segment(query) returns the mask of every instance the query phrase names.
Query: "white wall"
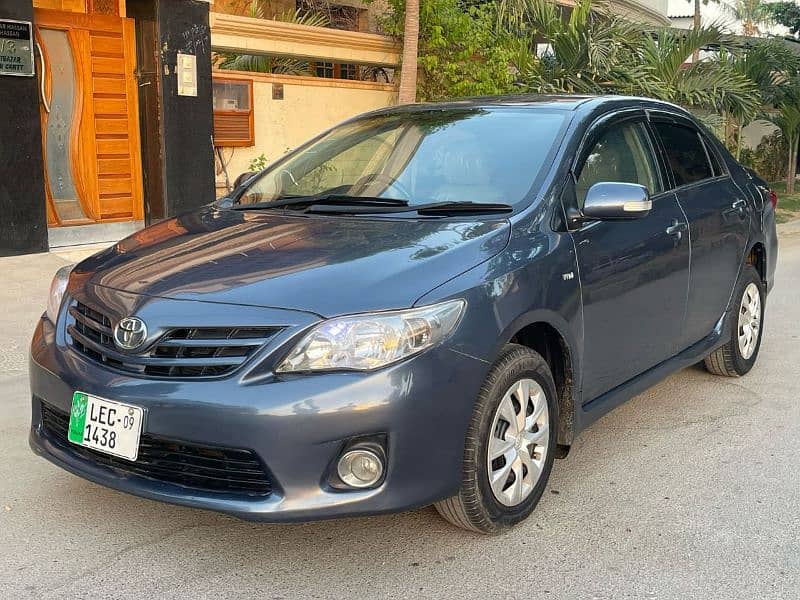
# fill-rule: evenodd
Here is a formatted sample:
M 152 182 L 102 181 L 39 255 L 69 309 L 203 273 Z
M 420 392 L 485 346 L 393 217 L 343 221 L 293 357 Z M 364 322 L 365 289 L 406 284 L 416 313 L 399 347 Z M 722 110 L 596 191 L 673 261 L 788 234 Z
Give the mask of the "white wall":
M 668 0 L 638 0 L 638 3 L 648 7 L 666 16 L 668 11 Z
M 749 124 L 742 129 L 742 141 L 744 146 L 755 149 L 764 137 L 771 135 L 779 129 L 769 121 L 758 120 Z

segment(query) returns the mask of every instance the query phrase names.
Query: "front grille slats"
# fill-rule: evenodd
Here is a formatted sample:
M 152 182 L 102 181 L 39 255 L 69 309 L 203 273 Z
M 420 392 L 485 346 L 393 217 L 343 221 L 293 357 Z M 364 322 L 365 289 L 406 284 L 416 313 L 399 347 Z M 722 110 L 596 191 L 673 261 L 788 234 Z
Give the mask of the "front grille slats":
M 85 334 L 76 326 L 71 325 L 67 327 L 67 332 L 73 340 L 73 346 L 79 349 L 85 354 L 102 362 L 118 368 L 131 371 L 142 372 L 144 369 L 144 363 L 138 365 L 126 363 L 124 355 L 111 351 L 102 343 L 91 339 L 90 334 Z
M 112 368 L 140 375 L 164 378 L 181 377 L 187 378 L 223 376 L 229 374 L 244 363 L 256 350 L 264 345 L 280 331 L 281 327 L 220 327 L 174 328 L 169 330 L 142 352 L 134 354 L 122 352 L 114 345 L 112 320 L 108 315 L 81 302 L 74 302 L 67 312 L 71 319 L 66 330 L 72 346 L 83 355 Z
M 78 321 L 87 327 L 109 337 L 109 339 L 112 335 L 112 329 L 110 324 L 110 320 L 95 312 L 96 311 L 84 312 L 79 311 L 74 305 L 69 308 L 69 314 Z
M 170 338 L 159 341 L 159 346 L 164 347 L 202 347 L 206 346 L 223 347 L 244 347 L 260 346 L 263 342 L 262 338 L 244 339 L 235 338 L 217 339 L 209 339 L 187 338 L 178 339 Z
M 134 363 L 131 357 L 108 349 L 77 332 L 73 326 L 69 326 L 67 331 L 71 336 L 96 352 L 105 354 L 107 359 L 127 365 L 131 361 L 131 367 L 138 365 L 163 367 L 178 366 L 208 366 L 227 365 L 236 366 L 242 362 L 245 357 L 202 357 L 196 358 L 189 355 L 168 358 L 145 356 L 137 356 Z
M 205 446 L 162 438 L 143 433 L 140 440 L 138 461 L 132 462 L 70 443 L 67 439 L 69 416 L 42 401 L 42 425 L 45 433 L 52 442 L 81 457 L 123 472 L 154 480 L 178 485 L 196 490 L 262 498 L 272 494 L 272 484 L 259 457 L 251 450 Z

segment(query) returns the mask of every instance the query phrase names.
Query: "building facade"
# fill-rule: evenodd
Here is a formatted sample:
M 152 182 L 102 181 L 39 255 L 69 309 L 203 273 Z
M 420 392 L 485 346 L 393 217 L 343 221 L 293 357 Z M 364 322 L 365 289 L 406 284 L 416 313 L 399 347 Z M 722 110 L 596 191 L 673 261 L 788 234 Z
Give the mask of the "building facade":
M 226 192 L 239 174 L 263 166 L 314 135 L 351 116 L 396 102 L 395 72 L 400 63 L 400 45 L 379 32 L 379 17 L 387 11 L 385 1 L 335 0 L 195 0 L 0 0 L 0 103 L 9 117 L 0 121 L 0 255 L 44 251 L 49 248 L 117 240 L 145 225 L 206 203 Z M 665 0 L 618 0 L 611 3 L 612 11 L 655 26 L 667 25 Z M 322 14 L 323 21 L 305 21 L 302 13 Z M 241 61 L 261 61 L 262 67 L 243 69 Z M 573 0 L 556 0 L 568 9 Z
M 225 195 L 239 175 L 274 160 L 314 135 L 354 115 L 394 103 L 396 99 L 395 70 L 399 66 L 400 48 L 395 41 L 380 35 L 379 20 L 388 8 L 384 0 L 366 3 L 355 0 L 336 0 L 336 4 L 318 0 L 259 0 L 259 15 L 254 14 L 252 0 L 215 0 L 211 14 L 212 48 L 217 56 L 234 54 L 277 57 L 269 67 L 274 73 L 255 73 L 236 69 L 236 65 L 217 60 L 214 64 L 216 145 L 215 170 L 217 196 Z M 632 20 L 655 26 L 668 26 L 667 0 L 617 0 L 609 3 L 609 9 Z M 328 22 L 326 27 L 304 27 L 285 21 L 300 6 L 323 15 Z M 236 110 L 249 112 L 247 125 L 243 114 L 238 115 L 239 126 L 232 124 Z M 574 0 L 556 0 L 568 10 L 574 5 Z M 250 88 L 237 94 L 232 88 L 238 84 Z M 233 130 L 240 132 L 237 138 L 230 139 Z
M 8 118 L 0 120 L 0 154 L 4 168 L 0 177 L 0 254 L 42 251 L 50 247 L 119 239 L 150 221 L 197 205 L 197 199 L 214 197 L 211 97 L 211 56 L 208 3 L 195 0 L 0 0 L 0 57 L 24 59 L 19 73 L 12 73 L 0 59 L 0 102 Z M 201 167 L 187 170 L 186 152 L 191 152 L 191 164 Z
M 732 0 L 720 0 L 716 2 L 700 3 L 701 22 L 704 26 L 715 25 L 729 33 L 739 35 L 748 35 L 745 25 L 732 9 L 735 4 Z M 667 12 L 673 27 L 681 29 L 691 29 L 694 24 L 694 0 L 667 0 Z M 765 22 L 755 24 L 759 35 L 777 35 L 781 36 L 789 34 L 787 28 L 774 23 Z

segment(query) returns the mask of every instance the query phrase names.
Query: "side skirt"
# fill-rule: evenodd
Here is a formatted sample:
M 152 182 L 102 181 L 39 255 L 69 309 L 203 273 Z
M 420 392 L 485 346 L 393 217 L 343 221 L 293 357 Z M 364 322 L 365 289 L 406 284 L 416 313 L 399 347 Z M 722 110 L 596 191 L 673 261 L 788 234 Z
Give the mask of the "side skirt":
M 634 396 L 646 390 L 675 372 L 699 362 L 720 346 L 724 344 L 730 335 L 727 316 L 727 311 L 719 320 L 712 331 L 708 336 L 674 356 L 594 399 L 576 410 L 575 434 L 581 431 L 598 419 Z

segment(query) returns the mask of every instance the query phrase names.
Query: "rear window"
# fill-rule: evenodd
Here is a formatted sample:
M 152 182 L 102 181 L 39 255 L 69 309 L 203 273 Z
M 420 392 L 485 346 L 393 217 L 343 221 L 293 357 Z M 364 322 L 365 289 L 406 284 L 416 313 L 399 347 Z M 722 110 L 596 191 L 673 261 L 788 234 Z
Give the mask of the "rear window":
M 661 139 L 676 186 L 685 185 L 713 177 L 714 173 L 704 146 L 697 131 L 689 127 L 676 124 L 655 122 L 653 124 Z

